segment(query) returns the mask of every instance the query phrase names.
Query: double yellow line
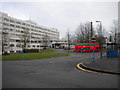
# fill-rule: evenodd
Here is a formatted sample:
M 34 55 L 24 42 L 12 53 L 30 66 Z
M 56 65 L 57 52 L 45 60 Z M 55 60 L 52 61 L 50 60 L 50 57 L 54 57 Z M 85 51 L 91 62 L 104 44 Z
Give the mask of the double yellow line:
M 82 66 L 80 65 L 84 63 L 79 63 L 78 65 L 77 63 L 77 68 L 84 71 L 89 72 L 101 74 L 106 75 L 119 77 L 120 75 L 116 75 L 108 73 L 100 72 L 89 70 L 85 69 L 81 67 Z

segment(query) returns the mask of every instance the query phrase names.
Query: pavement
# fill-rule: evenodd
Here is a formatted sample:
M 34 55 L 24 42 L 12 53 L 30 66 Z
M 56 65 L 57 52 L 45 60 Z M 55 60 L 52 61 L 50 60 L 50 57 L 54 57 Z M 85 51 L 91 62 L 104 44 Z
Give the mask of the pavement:
M 88 70 L 92 71 L 105 73 L 112 74 L 120 75 L 120 73 L 118 69 L 119 60 L 120 58 L 113 58 L 101 57 L 103 58 L 99 58 L 94 61 L 94 63 L 91 59 L 91 62 L 84 62 L 80 64 L 80 67 L 86 70 Z
M 103 54 L 101 59 L 99 55 L 98 57 L 95 53 L 94 57 L 94 61 L 94 63 L 92 59 L 93 59 L 93 58 L 90 58 L 92 60 L 87 61 L 83 61 L 83 62 L 78 65 L 80 66 L 77 65 L 80 70 L 81 67 L 82 70 L 87 71 L 89 70 L 90 71 L 98 72 L 103 73 L 116 75 L 120 75 L 119 68 L 118 70 L 118 65 L 120 61 L 120 57 L 113 57 L 107 58 L 105 55 L 107 54 L 104 52 L 102 52 Z M 84 52 L 83 54 L 85 54 Z M 65 51 L 64 52 L 65 54 Z M 67 54 L 67 51 L 66 52 Z

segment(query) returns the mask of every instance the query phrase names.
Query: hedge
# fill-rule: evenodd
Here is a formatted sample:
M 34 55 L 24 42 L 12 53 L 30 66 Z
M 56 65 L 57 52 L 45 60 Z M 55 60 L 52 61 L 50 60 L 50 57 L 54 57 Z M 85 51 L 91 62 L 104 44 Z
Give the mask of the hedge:
M 26 49 L 25 48 L 24 53 L 38 53 L 39 51 L 39 49 Z

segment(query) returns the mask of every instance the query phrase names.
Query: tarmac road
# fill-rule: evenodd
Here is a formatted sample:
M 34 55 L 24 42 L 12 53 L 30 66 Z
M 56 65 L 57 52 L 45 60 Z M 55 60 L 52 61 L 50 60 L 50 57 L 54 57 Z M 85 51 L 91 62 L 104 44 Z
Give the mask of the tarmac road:
M 70 52 L 71 54 L 70 56 L 66 56 L 54 58 L 44 59 L 20 61 L 3 61 L 2 76 L 3 74 L 2 81 L 3 81 L 2 84 L 3 88 L 117 88 L 118 86 L 118 77 L 115 77 L 106 75 L 91 73 L 85 72 L 78 69 L 77 69 L 76 65 L 81 62 L 86 61 L 90 61 L 92 57 L 92 53 L 78 53 Z M 55 50 L 58 52 L 64 52 L 66 51 L 60 50 Z M 99 53 L 95 53 L 96 58 L 97 57 Z

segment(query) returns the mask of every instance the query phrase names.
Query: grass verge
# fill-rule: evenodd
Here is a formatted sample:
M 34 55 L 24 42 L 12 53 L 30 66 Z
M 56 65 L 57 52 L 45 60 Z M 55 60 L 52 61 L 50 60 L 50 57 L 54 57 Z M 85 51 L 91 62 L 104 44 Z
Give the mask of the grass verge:
M 23 58 L 22 57 L 24 56 L 24 60 L 38 59 L 49 58 L 54 57 L 65 56 L 69 54 L 62 53 L 48 52 L 43 52 L 41 53 L 23 53 L 25 54 L 20 53 L 16 53 L 8 55 L 2 55 L 2 60 L 4 61 L 8 60 L 6 61 L 11 60 L 22 60 Z

